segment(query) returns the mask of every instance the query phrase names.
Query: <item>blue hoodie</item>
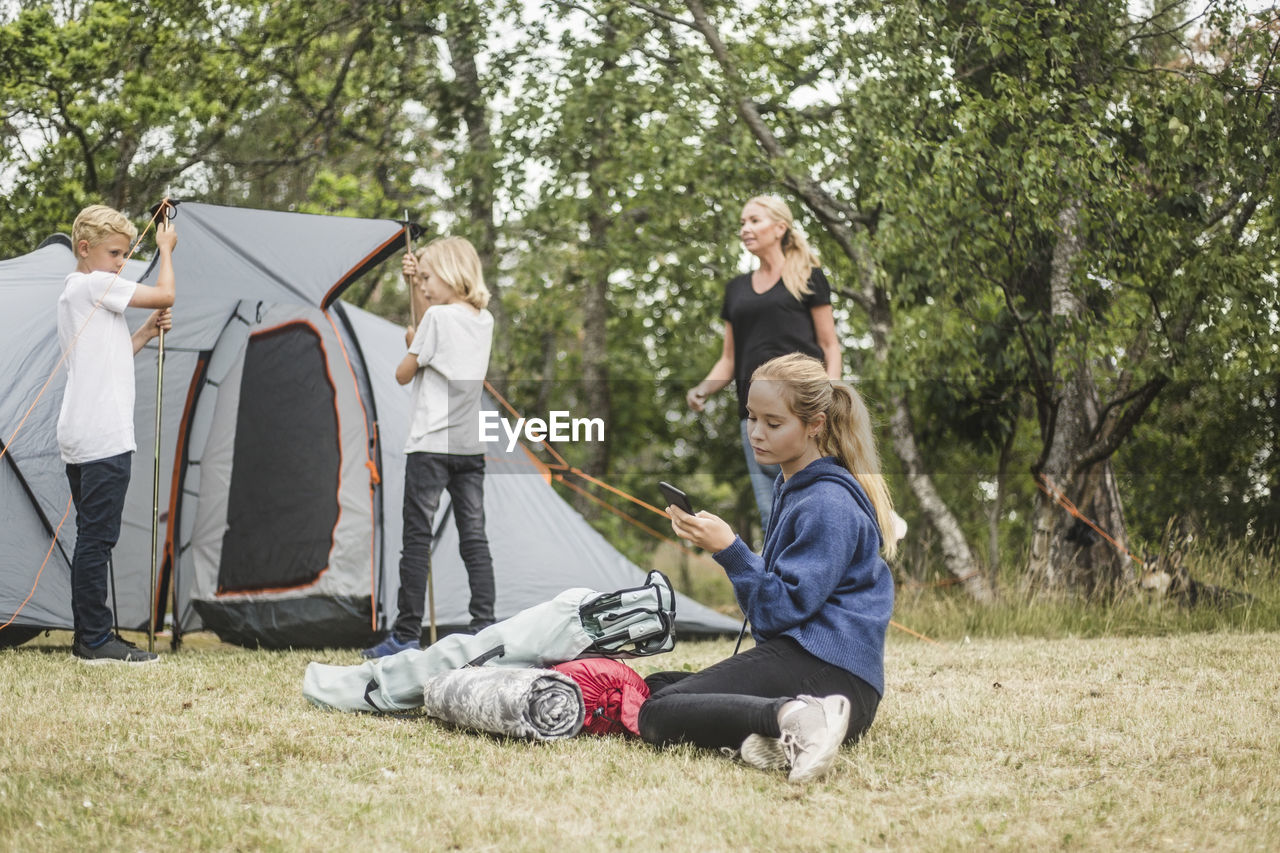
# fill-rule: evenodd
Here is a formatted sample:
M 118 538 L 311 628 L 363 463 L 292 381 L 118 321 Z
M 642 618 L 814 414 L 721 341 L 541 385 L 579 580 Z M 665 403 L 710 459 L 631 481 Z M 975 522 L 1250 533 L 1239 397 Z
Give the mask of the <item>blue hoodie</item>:
M 775 486 L 771 521 L 762 556 L 754 554 L 740 538 L 714 556 L 732 582 L 738 603 L 750 621 L 757 644 L 782 636 L 790 636 L 815 657 L 853 673 L 884 695 L 884 641 L 895 598 L 891 571 L 880 555 L 881 536 L 872 503 L 856 479 L 832 457 L 822 457 Z

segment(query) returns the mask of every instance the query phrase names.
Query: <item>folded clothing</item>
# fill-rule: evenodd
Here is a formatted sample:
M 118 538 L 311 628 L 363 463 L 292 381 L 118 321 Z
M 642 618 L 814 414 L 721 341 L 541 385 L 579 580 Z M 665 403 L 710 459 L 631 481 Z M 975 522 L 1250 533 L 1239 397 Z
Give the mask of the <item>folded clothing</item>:
M 548 669 L 493 667 L 464 667 L 430 678 L 423 683 L 423 708 L 429 716 L 458 726 L 501 735 L 542 741 L 570 737 L 578 733 L 584 724 L 585 708 L 582 692 L 577 683 L 568 675 Z

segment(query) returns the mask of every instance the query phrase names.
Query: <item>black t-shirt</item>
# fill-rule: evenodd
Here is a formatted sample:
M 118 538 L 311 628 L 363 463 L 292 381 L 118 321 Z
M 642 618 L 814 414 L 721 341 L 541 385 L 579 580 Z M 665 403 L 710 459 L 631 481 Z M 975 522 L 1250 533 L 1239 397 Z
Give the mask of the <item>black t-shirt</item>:
M 824 354 L 818 345 L 811 312 L 812 307 L 831 304 L 830 284 L 820 268 L 813 267 L 808 281 L 812 292 L 799 301 L 786 288 L 780 279 L 764 294 L 757 294 L 752 288 L 750 272 L 736 277 L 727 284 L 721 317 L 732 325 L 734 341 L 735 380 L 741 418 L 747 418 L 746 402 L 750 376 L 758 366 L 777 356 L 799 352 L 822 359 Z

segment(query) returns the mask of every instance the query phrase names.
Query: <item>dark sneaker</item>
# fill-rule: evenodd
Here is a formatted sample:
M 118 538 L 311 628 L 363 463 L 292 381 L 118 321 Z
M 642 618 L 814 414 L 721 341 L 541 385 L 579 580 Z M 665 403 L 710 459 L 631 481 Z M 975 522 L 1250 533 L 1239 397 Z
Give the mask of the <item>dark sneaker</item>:
M 805 705 L 787 715 L 780 721 L 782 747 L 790 766 L 788 781 L 795 783 L 808 782 L 825 775 L 833 766 L 848 729 L 851 711 L 849 702 L 844 696 L 834 695 L 821 698 L 801 695 L 795 698 Z
M 159 662 L 156 654 L 141 649 L 132 643 L 117 635 L 112 635 L 98 647 L 91 647 L 77 639 L 73 644 L 73 655 L 83 663 L 91 665 L 110 663 L 142 664 Z
M 419 649 L 419 640 L 402 641 L 391 634 L 378 644 L 361 652 L 362 657 L 369 659 L 374 659 L 392 655 L 411 649 Z

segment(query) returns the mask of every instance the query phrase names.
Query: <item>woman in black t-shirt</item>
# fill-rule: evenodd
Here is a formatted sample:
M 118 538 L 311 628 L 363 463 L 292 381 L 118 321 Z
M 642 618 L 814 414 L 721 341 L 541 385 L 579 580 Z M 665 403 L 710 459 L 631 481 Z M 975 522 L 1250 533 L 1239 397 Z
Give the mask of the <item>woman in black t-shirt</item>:
M 796 229 L 789 207 L 779 197 L 766 195 L 750 199 L 742 210 L 739 237 L 744 247 L 760 261 L 756 270 L 734 278 L 727 284 L 721 316 L 725 323 L 722 355 L 704 379 L 687 393 L 687 404 L 696 412 L 702 412 L 707 397 L 732 382 L 736 383 L 743 448 L 763 528 L 767 531 L 777 467 L 759 465 L 751 448 L 751 430 L 755 425 L 746 406 L 749 378 L 757 367 L 776 356 L 799 352 L 821 359 L 830 378 L 839 379 L 842 373 L 841 348 L 835 332 L 830 286 L 804 236 Z

